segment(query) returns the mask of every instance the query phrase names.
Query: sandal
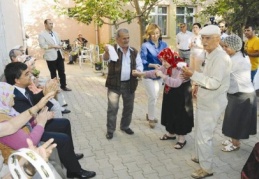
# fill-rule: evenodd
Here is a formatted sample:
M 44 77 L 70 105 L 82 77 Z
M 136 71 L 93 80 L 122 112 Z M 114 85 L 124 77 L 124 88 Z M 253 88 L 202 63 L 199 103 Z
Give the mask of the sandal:
M 231 142 L 230 144 L 222 148 L 222 151 L 226 152 L 230 152 L 234 151 L 239 150 L 240 146 L 234 146 Z
M 170 137 L 171 136 L 167 136 L 167 134 L 164 134 L 161 138 L 160 136 L 160 140 L 175 140 L 176 138 L 176 136 Z
M 183 143 L 179 142 L 178 141 L 174 147 L 176 149 L 181 149 L 186 145 L 187 141 L 185 140 Z
M 223 146 L 228 146 L 226 145 L 232 144 L 232 140 L 230 139 L 228 139 L 226 140 L 221 143 Z

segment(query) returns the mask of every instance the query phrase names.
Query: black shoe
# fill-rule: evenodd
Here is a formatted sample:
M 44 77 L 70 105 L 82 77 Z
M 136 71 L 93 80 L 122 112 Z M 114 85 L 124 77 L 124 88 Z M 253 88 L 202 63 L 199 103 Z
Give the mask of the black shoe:
M 78 172 L 67 172 L 67 177 L 70 178 L 77 178 L 81 179 L 90 178 L 94 177 L 96 174 L 96 173 L 92 171 L 89 171 L 82 169 Z
M 71 112 L 70 110 L 66 109 L 62 111 L 61 110 L 62 114 L 67 114 Z
M 72 62 L 70 62 L 66 64 L 70 65 L 68 64 L 75 64 Z
M 72 91 L 72 90 L 66 87 L 64 88 L 60 88 L 64 91 Z
M 113 137 L 113 133 L 109 132 L 107 132 L 106 137 L 108 139 L 112 139 Z
M 77 160 L 78 160 L 82 159 L 84 156 L 84 154 L 80 153 L 76 154 L 75 153 Z
M 134 134 L 134 130 L 133 132 L 130 128 L 127 129 L 123 130 L 125 129 L 121 129 L 121 130 L 130 135 L 133 135 Z
M 68 106 L 68 104 L 64 104 L 64 105 L 61 106 L 64 107 Z

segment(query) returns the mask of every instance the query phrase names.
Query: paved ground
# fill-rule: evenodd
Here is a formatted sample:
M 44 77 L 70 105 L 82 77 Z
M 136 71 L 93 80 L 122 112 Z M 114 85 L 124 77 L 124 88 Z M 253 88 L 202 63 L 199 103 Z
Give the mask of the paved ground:
M 187 145 L 181 150 L 177 150 L 173 148 L 175 141 L 162 141 L 158 138 L 165 133 L 164 127 L 158 124 L 155 129 L 150 129 L 145 117 L 147 106 L 147 100 L 141 80 L 136 93 L 135 105 L 131 127 L 135 133 L 132 137 L 119 130 L 119 125 L 121 114 L 121 107 L 118 118 L 117 129 L 112 140 L 108 141 L 105 136 L 106 132 L 106 127 L 107 91 L 104 86 L 105 80 L 101 73 L 95 73 L 90 64 L 84 64 L 80 70 L 78 63 L 74 65 L 66 65 L 66 70 L 68 87 L 72 88 L 73 92 L 64 92 L 68 104 L 68 108 L 73 112 L 64 116 L 70 120 L 72 124 L 75 147 L 77 152 L 82 152 L 86 155 L 80 162 L 83 168 L 95 171 L 97 174 L 96 179 L 191 179 L 190 174 L 200 166 L 190 160 L 194 150 L 194 141 L 193 132 L 187 135 Z M 210 177 L 212 179 L 239 179 L 241 170 L 247 159 L 255 143 L 259 141 L 258 135 L 250 137 L 250 140 L 243 140 L 240 150 L 229 153 L 225 153 L 221 151 L 221 142 L 224 138 L 221 132 L 222 120 L 220 120 L 216 129 L 214 137 L 215 156 L 214 163 L 214 176 Z M 43 60 L 38 60 L 36 65 L 41 71 L 41 76 L 48 76 L 47 66 Z M 161 94 L 159 100 L 157 107 L 157 116 L 159 120 L 161 105 Z

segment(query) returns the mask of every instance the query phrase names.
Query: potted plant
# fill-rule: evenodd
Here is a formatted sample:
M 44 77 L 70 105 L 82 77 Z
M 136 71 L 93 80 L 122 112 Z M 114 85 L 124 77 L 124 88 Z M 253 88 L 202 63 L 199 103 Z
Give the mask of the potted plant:
M 32 75 L 37 78 L 39 77 L 40 72 L 41 71 L 36 69 L 36 68 L 33 68 L 32 71 Z
M 102 70 L 102 62 L 100 60 L 99 62 L 95 62 L 95 70 L 98 71 Z

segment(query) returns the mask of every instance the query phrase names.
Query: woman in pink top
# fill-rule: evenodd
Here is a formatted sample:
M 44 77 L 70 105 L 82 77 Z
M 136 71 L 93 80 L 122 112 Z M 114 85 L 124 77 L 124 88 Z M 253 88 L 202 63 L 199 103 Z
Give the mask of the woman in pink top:
M 8 157 L 8 154 L 10 154 L 10 149 L 17 150 L 21 148 L 29 147 L 26 141 L 27 138 L 31 139 L 33 143 L 36 147 L 39 143 L 43 133 L 46 122 L 50 119 L 54 117 L 52 112 L 47 112 L 47 108 L 46 107 L 41 110 L 41 111 L 36 117 L 36 118 L 35 122 L 31 122 L 32 120 L 29 121 L 23 128 L 24 129 L 20 129 L 16 132 L 10 135 L 2 137 L 0 137 L 0 145 L 1 149 L 2 147 L 6 149 L 5 151 L 2 151 L 5 161 Z M 13 94 L 14 87 L 6 83 L 2 82 L 0 82 L 0 122 L 3 123 L 6 121 L 11 119 L 11 118 L 19 115 L 19 113 L 15 111 L 12 106 L 14 105 Z M 37 114 L 37 111 L 41 108 L 38 106 L 42 106 L 37 104 L 37 105 L 27 110 L 33 119 L 34 114 Z M 9 152 L 6 152 L 8 148 Z
M 181 68 L 176 66 L 178 63 L 183 61 L 178 55 L 177 53 L 173 52 L 168 47 L 159 53 L 158 57 L 162 62 L 162 66 L 157 70 L 142 72 L 140 72 L 133 70 L 133 73 L 140 76 L 144 76 L 150 78 L 154 78 L 161 77 L 165 84 L 163 97 L 161 117 L 161 123 L 166 129 L 167 133 L 162 136 L 159 140 L 174 140 L 178 135 L 178 140 L 174 147 L 176 149 L 181 149 L 186 145 L 185 135 L 192 131 L 193 123 L 193 111 L 191 89 L 191 85 L 189 80 L 185 81 L 181 76 Z

